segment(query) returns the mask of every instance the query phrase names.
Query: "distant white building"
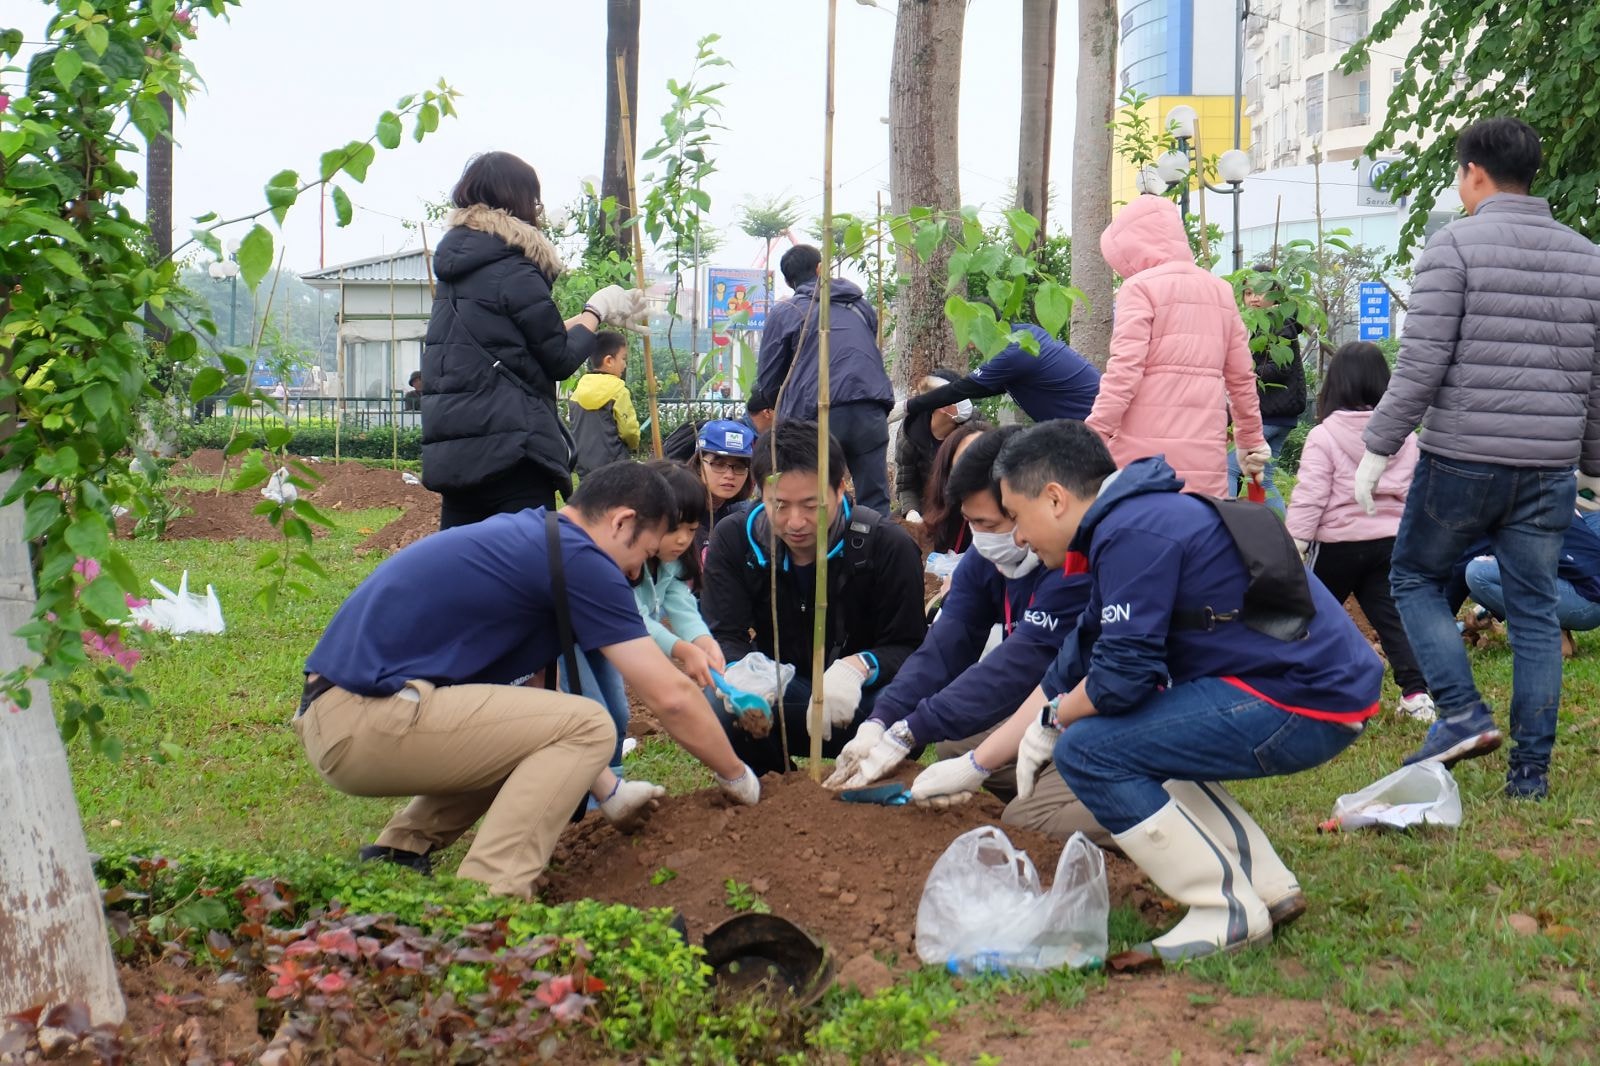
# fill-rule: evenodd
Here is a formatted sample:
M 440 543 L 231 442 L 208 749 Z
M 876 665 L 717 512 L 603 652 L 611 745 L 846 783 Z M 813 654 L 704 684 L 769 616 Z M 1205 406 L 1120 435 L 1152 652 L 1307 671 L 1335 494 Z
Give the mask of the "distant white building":
M 303 281 L 314 288 L 339 294 L 337 375 L 324 386 L 329 393 L 349 398 L 388 399 L 406 391 L 409 375 L 421 367 L 422 349 L 432 305 L 431 263 L 420 249 L 359 260 L 300 275 Z

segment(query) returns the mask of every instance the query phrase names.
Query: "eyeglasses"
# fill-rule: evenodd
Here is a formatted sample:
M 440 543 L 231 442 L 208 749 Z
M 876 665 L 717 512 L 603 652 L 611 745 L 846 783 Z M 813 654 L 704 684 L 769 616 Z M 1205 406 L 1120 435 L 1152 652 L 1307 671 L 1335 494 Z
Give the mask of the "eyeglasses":
M 711 454 L 702 456 L 702 462 L 711 469 L 721 471 L 732 471 L 742 473 L 748 470 L 750 464 L 747 460 Z

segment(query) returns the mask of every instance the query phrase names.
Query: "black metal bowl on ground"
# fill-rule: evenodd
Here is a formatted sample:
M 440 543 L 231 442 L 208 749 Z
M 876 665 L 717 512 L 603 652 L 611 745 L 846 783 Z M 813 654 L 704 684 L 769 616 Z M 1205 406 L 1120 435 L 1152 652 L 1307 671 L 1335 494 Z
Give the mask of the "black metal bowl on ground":
M 765 988 L 772 996 L 789 998 L 802 1006 L 818 1001 L 833 979 L 833 962 L 825 947 L 795 924 L 775 915 L 750 913 L 735 916 L 708 932 L 703 942 L 707 962 L 713 969 L 716 982 L 727 991 L 745 993 Z

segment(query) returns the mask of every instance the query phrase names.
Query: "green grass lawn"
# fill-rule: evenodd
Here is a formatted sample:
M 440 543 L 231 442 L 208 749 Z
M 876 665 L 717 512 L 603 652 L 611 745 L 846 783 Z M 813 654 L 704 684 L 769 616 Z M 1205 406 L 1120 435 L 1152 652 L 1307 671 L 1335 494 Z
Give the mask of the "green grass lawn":
M 1318 1000 L 1343 1009 L 1322 1039 L 1347 1061 L 1579 1062 L 1595 1056 L 1600 1017 L 1594 986 L 1600 918 L 1600 836 L 1600 639 L 1580 636 L 1580 657 L 1569 664 L 1549 803 L 1512 803 L 1501 798 L 1504 753 L 1457 767 L 1467 820 L 1460 831 L 1318 835 L 1335 799 L 1388 773 L 1421 738 L 1424 727 L 1385 712 L 1358 743 L 1328 766 L 1295 777 L 1240 784 L 1235 791 L 1268 832 L 1309 893 L 1312 911 L 1271 948 L 1189 966 L 1188 972 L 1230 993 Z M 193 586 L 216 585 L 229 632 L 172 642 L 146 656 L 137 673 L 154 699 L 149 713 L 114 707 L 111 726 L 126 742 L 126 756 L 106 762 L 75 743 L 71 762 L 91 847 L 152 846 L 171 852 L 214 847 L 272 855 L 349 855 L 384 822 L 396 801 L 347 798 L 321 783 L 303 758 L 288 723 L 297 701 L 303 660 L 340 600 L 379 560 L 354 556 L 354 547 L 395 512 L 373 511 L 337 516 L 340 527 L 315 548 L 331 577 L 267 615 L 251 604 L 259 543 L 133 542 L 127 549 L 137 570 L 173 586 L 186 568 Z M 680 791 L 707 785 L 705 773 L 665 739 L 652 738 L 633 759 L 634 772 Z M 1503 642 L 1473 654 L 1478 681 L 1503 718 L 1509 695 L 1511 654 Z M 1070 975 L 1024 985 L 1063 1004 L 1106 987 L 1104 978 Z M 950 981 L 930 978 L 908 985 L 913 996 L 949 996 Z M 149 754 L 168 739 L 181 750 L 172 762 L 159 766 Z M 1540 931 L 1518 934 L 1506 921 L 1515 914 L 1532 917 Z M 981 982 L 959 986 L 964 1000 L 994 994 Z M 1141 934 L 1119 916 L 1116 926 L 1129 941 Z

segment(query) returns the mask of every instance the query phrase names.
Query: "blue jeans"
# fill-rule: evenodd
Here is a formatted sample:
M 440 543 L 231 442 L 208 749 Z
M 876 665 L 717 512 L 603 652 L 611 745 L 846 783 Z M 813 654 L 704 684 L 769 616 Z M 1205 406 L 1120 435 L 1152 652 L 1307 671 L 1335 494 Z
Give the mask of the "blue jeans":
M 584 652 L 580 649 L 577 653 L 578 672 L 583 695 L 600 703 L 605 707 L 616 728 L 617 740 L 610 765 L 614 771 L 623 765 L 622 744 L 627 732 L 630 710 L 623 680 L 620 674 L 600 652 Z M 564 661 L 559 662 L 560 691 L 572 692 Z
M 798 673 L 786 688 L 783 701 L 783 719 L 787 726 L 790 763 L 785 766 L 783 758 L 783 741 L 776 721 L 767 737 L 757 739 L 734 724 L 734 719 L 728 715 L 715 688 L 709 688 L 704 691 L 736 754 L 759 776 L 772 772 L 786 772 L 795 769 L 792 758 L 808 756 L 810 747 L 807 719 L 811 697 L 809 678 Z M 831 740 L 824 741 L 823 757 L 834 758 L 853 736 L 856 728 L 869 717 L 875 702 L 877 689 L 863 689 L 861 701 L 851 725 L 833 728 Z
M 1274 459 L 1268 463 L 1262 475 L 1266 495 L 1265 504 L 1281 516 L 1285 513 L 1285 503 L 1275 481 L 1276 460 L 1294 427 L 1263 423 L 1263 434 Z M 1228 455 L 1228 470 L 1227 497 L 1232 498 L 1237 495 L 1242 475 L 1236 451 L 1230 447 Z
M 1212 677 L 1176 685 L 1155 695 L 1129 713 L 1083 718 L 1067 726 L 1055 748 L 1055 763 L 1066 783 L 1102 826 L 1116 835 L 1128 831 L 1165 806 L 1171 799 L 1162 784 L 1170 779 L 1193 781 L 1239 780 L 1288 775 L 1323 764 L 1348 747 L 1361 734 L 1361 727 L 1325 721 L 1285 711 L 1225 681 Z
M 1505 619 L 1505 598 L 1499 562 L 1492 558 L 1473 559 L 1467 566 L 1465 577 L 1473 599 L 1496 617 Z M 1557 624 L 1564 630 L 1584 631 L 1600 628 L 1600 604 L 1586 599 L 1566 580 L 1558 578 L 1556 585 L 1558 601 L 1556 611 Z
M 1521 468 L 1444 458 L 1424 451 L 1416 468 L 1393 553 L 1391 585 L 1396 605 L 1441 717 L 1489 711 L 1477 689 L 1446 593 L 1457 560 L 1486 535 L 1498 560 L 1513 657 L 1513 687 L 1509 731 L 1516 745 L 1510 756 L 1510 767 L 1547 768 L 1553 748 L 1562 680 L 1556 568 L 1573 511 L 1577 486 L 1571 469 Z

